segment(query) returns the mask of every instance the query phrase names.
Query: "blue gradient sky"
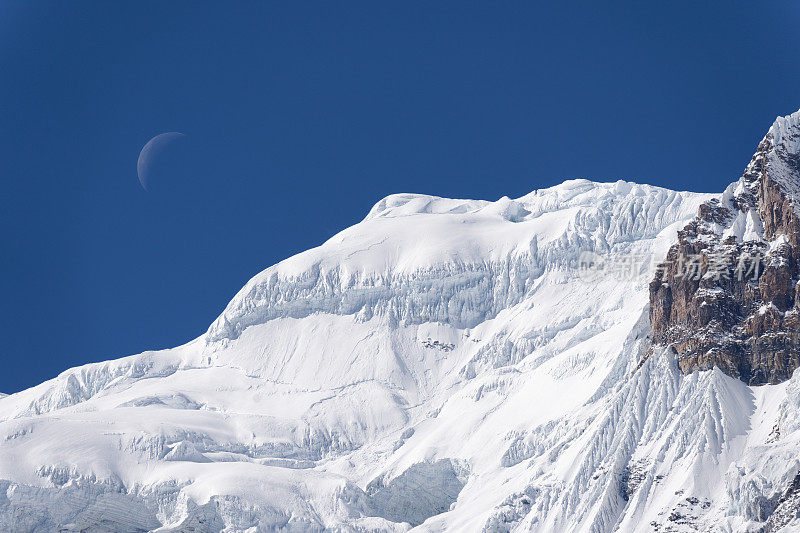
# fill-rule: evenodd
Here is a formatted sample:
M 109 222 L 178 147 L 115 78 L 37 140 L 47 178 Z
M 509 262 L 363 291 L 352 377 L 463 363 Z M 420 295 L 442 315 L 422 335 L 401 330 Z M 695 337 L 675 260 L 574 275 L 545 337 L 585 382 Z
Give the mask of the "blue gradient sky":
M 3 2 L 0 8 L 0 164 L 3 194 L 0 212 L 0 344 L 0 391 L 14 392 L 54 376 L 70 366 L 181 344 L 202 333 L 250 276 L 285 257 L 314 246 L 362 218 L 379 198 L 394 192 L 412 192 L 493 200 L 505 195 L 514 197 L 576 176 L 603 180 L 628 179 L 680 189 L 719 191 L 738 176 L 774 117 L 800 108 L 800 9 L 796 2 L 613 2 L 558 3 L 368 2 L 239 3 L 165 2 Z M 142 191 L 136 176 L 137 153 L 148 139 L 167 130 L 188 134 L 156 164 L 150 193 Z

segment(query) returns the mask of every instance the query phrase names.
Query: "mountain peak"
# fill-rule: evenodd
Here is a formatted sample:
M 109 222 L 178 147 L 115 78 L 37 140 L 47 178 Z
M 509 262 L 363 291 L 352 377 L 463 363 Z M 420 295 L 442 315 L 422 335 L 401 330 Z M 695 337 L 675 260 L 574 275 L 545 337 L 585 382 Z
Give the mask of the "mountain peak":
M 796 214 L 800 215 L 800 170 L 800 110 L 792 114 L 777 118 L 762 141 L 751 162 L 752 168 L 748 167 L 752 174 L 765 175 L 765 181 L 777 184 L 782 190 Z M 747 170 L 744 176 L 749 176 Z M 767 192 L 763 189 L 762 194 Z
M 766 137 L 741 180 L 719 197 L 630 183 L 572 180 L 513 199 L 461 200 L 418 194 L 395 194 L 378 201 L 366 218 L 320 245 L 270 267 L 248 281 L 205 335 L 183 346 L 70 369 L 50 381 L 0 400 L 0 530 L 377 531 L 407 531 L 413 526 L 440 531 L 567 531 L 712 530 L 740 531 L 797 526 L 800 485 L 796 461 L 800 429 L 800 373 L 783 386 L 753 388 L 747 384 L 785 381 L 798 364 L 798 220 L 782 180 L 798 178 L 791 166 L 796 120 L 784 120 Z M 665 268 L 652 283 L 651 258 L 698 254 L 699 281 Z M 736 281 L 735 264 L 759 253 L 764 267 L 743 282 Z M 728 277 L 709 275 L 712 257 L 721 257 Z M 609 265 L 587 279 L 585 266 Z
M 800 150 L 800 110 L 785 116 L 777 117 L 773 124 L 770 128 L 766 137 L 771 138 L 773 145 L 777 147 L 781 147 L 791 154 L 797 154 Z
M 797 212 L 800 201 L 800 116 L 800 111 L 777 119 L 759 145 L 741 179 L 727 188 L 721 199 L 714 199 L 702 205 L 697 216 L 681 232 L 651 284 L 650 318 L 654 345 L 668 345 L 676 352 L 681 369 L 686 372 L 718 368 L 751 384 L 778 383 L 787 380 L 800 364 L 800 288 L 800 217 Z

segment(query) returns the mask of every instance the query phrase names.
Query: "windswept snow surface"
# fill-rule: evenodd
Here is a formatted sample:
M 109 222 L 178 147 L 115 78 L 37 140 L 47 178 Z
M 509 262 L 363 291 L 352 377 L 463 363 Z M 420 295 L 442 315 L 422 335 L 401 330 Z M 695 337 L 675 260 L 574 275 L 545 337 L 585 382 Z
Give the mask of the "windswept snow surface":
M 183 346 L 75 368 L 37 387 L 0 399 L 0 531 L 254 531 L 259 530 L 438 531 L 690 531 L 698 528 L 740 532 L 770 520 L 777 529 L 794 520 L 791 486 L 800 470 L 800 383 L 794 379 L 780 386 L 751 388 L 716 371 L 680 376 L 671 353 L 649 354 L 647 308 L 651 261 L 661 259 L 684 224 L 711 195 L 677 192 L 644 185 L 574 180 L 518 198 L 490 202 L 398 193 L 379 201 L 362 222 L 341 232 L 322 245 L 274 265 L 250 280 L 203 336 Z M 592 251 L 607 261 L 604 274 L 588 280 L 577 266 L 583 251 Z

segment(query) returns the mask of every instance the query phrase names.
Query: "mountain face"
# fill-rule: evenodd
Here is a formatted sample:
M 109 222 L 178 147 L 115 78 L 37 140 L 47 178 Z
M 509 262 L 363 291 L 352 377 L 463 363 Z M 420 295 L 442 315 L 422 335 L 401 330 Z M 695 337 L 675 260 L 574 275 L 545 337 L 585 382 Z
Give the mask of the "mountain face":
M 792 531 L 800 527 L 800 377 L 795 378 L 798 238 L 794 201 L 800 193 L 799 113 L 776 121 L 742 177 L 720 196 L 672 191 L 645 185 L 574 180 L 518 198 L 488 202 L 399 193 L 379 201 L 362 221 L 317 247 L 270 267 L 250 280 L 203 336 L 183 346 L 70 369 L 41 385 L 0 399 L 0 531 L 588 531 Z
M 728 187 L 720 199 L 715 198 L 702 205 L 696 218 L 682 230 L 650 286 L 650 314 L 654 343 L 670 345 L 676 352 L 681 370 L 685 373 L 717 367 L 728 374 L 751 384 L 779 383 L 788 379 L 800 364 L 800 289 L 798 285 L 800 252 L 800 223 L 794 200 L 800 187 L 800 114 L 777 119 L 762 141 L 740 180 Z

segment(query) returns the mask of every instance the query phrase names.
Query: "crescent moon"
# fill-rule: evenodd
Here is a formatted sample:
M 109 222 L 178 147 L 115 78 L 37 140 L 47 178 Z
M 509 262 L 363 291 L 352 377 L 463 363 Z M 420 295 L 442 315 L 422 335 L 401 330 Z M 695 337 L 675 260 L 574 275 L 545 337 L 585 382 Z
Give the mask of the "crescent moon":
M 169 144 L 175 140 L 186 136 L 179 132 L 166 132 L 158 135 L 149 140 L 142 149 L 139 155 L 137 163 L 137 172 L 140 183 L 144 190 L 147 191 L 148 175 L 153 161 L 160 152 Z

